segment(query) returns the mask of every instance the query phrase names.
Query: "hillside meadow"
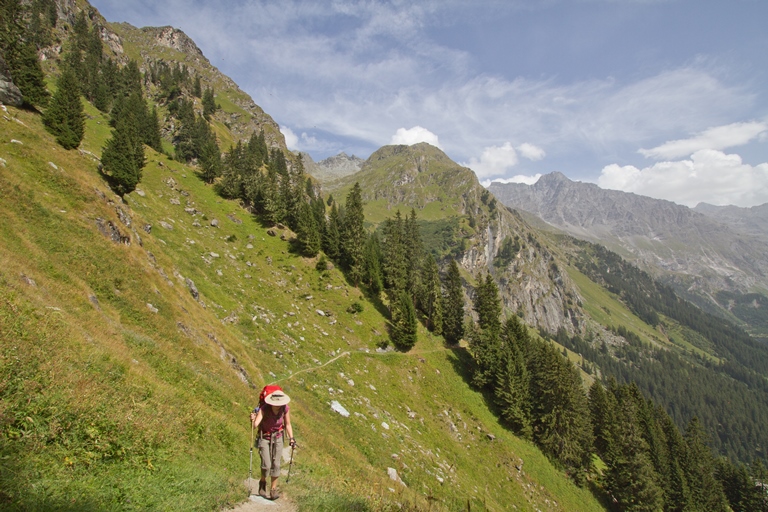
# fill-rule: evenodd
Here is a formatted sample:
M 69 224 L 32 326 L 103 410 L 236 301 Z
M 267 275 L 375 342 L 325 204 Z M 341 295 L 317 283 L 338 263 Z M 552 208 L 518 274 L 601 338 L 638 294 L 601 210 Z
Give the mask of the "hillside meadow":
M 6 107 L 0 120 L 0 441 L 0 505 L 9 510 L 216 510 L 246 499 L 251 434 L 248 417 L 262 385 L 277 381 L 291 397 L 297 442 L 290 482 L 283 487 L 305 510 L 532 510 L 602 510 L 590 491 L 578 488 L 531 444 L 514 437 L 500 424 L 485 397 L 468 386 L 466 349 L 449 349 L 421 328 L 416 346 L 408 353 L 376 350 L 387 341 L 387 323 L 381 301 L 364 296 L 335 269 L 318 271 L 315 260 L 294 255 L 287 230 L 263 225 L 235 202 L 223 200 L 197 177 L 195 170 L 150 150 L 139 189 L 122 199 L 113 194 L 99 175 L 97 158 L 109 133 L 108 120 L 89 107 L 86 137 L 79 150 L 64 151 L 42 127 L 38 114 Z M 334 400 L 350 413 L 346 418 L 330 408 Z M 397 471 L 399 482 L 388 478 L 388 467 Z

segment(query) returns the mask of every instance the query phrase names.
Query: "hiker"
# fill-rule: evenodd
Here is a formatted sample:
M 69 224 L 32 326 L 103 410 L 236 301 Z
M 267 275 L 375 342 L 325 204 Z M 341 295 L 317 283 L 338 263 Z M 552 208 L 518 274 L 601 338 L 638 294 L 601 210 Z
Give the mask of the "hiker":
M 251 412 L 250 416 L 253 428 L 258 430 L 257 446 L 261 460 L 261 475 L 258 494 L 264 498 L 275 500 L 279 498 L 280 492 L 276 485 L 280 472 L 283 444 L 283 431 L 287 432 L 290 446 L 294 448 L 295 442 L 290 417 L 289 403 L 291 399 L 281 390 L 277 390 L 266 396 L 257 411 Z M 271 484 L 269 496 L 267 492 L 267 484 L 266 479 L 268 470 L 271 477 Z

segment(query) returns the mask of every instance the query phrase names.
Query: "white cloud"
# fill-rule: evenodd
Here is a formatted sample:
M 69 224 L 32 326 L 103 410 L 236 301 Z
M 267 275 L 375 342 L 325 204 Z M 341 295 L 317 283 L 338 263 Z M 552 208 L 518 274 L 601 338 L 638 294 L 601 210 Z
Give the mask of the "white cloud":
M 399 128 L 393 136 L 391 137 L 390 144 L 396 145 L 398 144 L 411 145 L 423 142 L 428 143 L 436 147 L 440 148 L 438 136 L 427 129 L 420 126 L 415 126 L 409 129 Z
M 728 125 L 711 128 L 691 138 L 670 141 L 651 149 L 640 149 L 638 152 L 649 158 L 664 159 L 678 158 L 688 156 L 701 149 L 711 149 L 720 150 L 746 144 L 756 138 L 762 140 L 768 133 L 768 123 L 762 122 L 745 122 L 741 123 L 733 123 Z
M 524 143 L 517 147 L 517 149 L 521 156 L 533 161 L 537 161 L 543 159 L 546 155 L 545 151 L 541 148 L 532 144 L 528 143 Z
M 280 126 L 280 132 L 284 135 L 286 144 L 287 147 L 292 150 L 299 150 L 299 138 L 289 127 L 285 126 Z
M 603 168 L 597 184 L 603 188 L 620 190 L 672 201 L 692 207 L 701 202 L 719 205 L 735 205 L 743 207 L 750 207 L 768 202 L 768 162 L 753 166 L 744 163 L 738 154 L 726 154 L 718 150 L 702 149 L 694 153 L 689 160 L 659 162 L 650 167 L 639 169 L 633 166 L 610 165 Z
M 532 176 L 524 175 L 518 175 L 508 178 L 504 178 L 490 179 L 482 181 L 482 185 L 487 188 L 489 187 L 492 182 L 503 183 L 501 184 L 514 183 L 520 183 L 528 185 L 533 185 L 539 180 L 542 175 L 538 173 Z
M 472 169 L 480 179 L 490 177 L 504 175 L 508 169 L 516 165 L 518 162 L 517 152 L 510 142 L 506 142 L 501 146 L 492 146 L 484 148 L 483 152 L 480 159 L 475 158 L 471 158 L 469 162 L 461 164 Z

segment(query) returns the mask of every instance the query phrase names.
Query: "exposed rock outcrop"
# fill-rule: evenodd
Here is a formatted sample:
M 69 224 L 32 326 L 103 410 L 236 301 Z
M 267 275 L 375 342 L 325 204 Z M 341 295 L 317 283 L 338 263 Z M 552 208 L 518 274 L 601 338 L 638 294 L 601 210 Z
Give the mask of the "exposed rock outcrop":
M 0 55 L 0 103 L 17 107 L 23 106 L 23 97 L 21 92 L 13 82 L 12 78 L 5 62 Z

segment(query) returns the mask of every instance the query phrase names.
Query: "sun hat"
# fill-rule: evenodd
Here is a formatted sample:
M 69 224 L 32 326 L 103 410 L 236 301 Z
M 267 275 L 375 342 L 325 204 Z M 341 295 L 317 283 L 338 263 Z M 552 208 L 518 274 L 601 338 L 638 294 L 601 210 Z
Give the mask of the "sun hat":
M 266 404 L 277 406 L 284 406 L 290 402 L 290 397 L 281 391 L 276 391 L 266 396 L 264 400 Z

